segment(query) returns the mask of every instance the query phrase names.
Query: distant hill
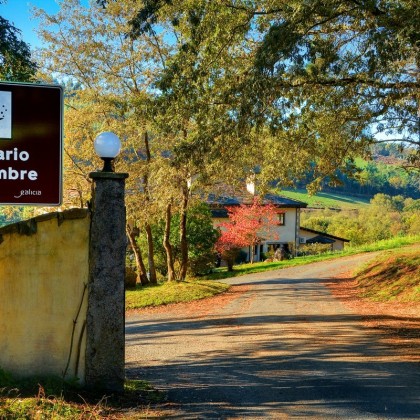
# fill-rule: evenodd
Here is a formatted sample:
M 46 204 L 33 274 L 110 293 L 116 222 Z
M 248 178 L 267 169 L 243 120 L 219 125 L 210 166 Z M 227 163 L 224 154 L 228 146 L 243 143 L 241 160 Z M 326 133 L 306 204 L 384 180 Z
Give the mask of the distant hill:
M 353 196 L 331 192 L 320 192 L 310 197 L 304 189 L 286 189 L 284 190 L 278 191 L 279 194 L 288 198 L 308 203 L 308 208 L 325 208 L 347 210 L 364 208 L 369 205 L 369 198 L 357 198 Z
M 356 159 L 353 166 L 348 166 L 348 174 L 338 170 L 332 178 L 325 179 L 322 188 L 322 192 L 313 197 L 309 197 L 305 194 L 307 185 L 311 180 L 311 170 L 308 174 L 307 179 L 296 185 L 297 189 L 286 189 L 283 195 L 290 198 L 299 199 L 307 202 L 313 207 L 332 207 L 345 208 L 362 205 L 369 202 L 376 194 L 380 193 L 392 196 L 402 196 L 406 198 L 420 199 L 420 172 L 410 171 L 404 168 L 406 161 L 406 151 L 400 149 L 395 144 L 385 145 L 379 144 L 372 147 L 372 160 Z

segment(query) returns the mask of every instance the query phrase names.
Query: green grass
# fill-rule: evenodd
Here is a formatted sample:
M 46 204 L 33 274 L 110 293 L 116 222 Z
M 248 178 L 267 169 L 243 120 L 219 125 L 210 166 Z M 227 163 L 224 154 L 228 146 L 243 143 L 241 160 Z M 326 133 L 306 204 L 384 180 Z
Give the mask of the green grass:
M 308 204 L 308 207 L 317 208 L 328 208 L 348 210 L 353 209 L 359 209 L 369 205 L 369 200 L 335 193 L 320 192 L 315 195 L 311 196 L 303 189 L 289 190 L 285 189 L 285 190 L 278 191 L 279 194 L 288 198 L 304 202 Z
M 284 261 L 264 263 L 244 264 L 234 266 L 234 270 L 229 273 L 225 267 L 216 269 L 212 273 L 198 279 L 189 280 L 185 282 L 161 283 L 144 287 L 139 286 L 134 290 L 126 290 L 126 309 L 138 309 L 146 307 L 164 305 L 172 303 L 187 302 L 213 296 L 227 290 L 229 286 L 216 280 L 222 280 L 222 279 L 295 266 L 353 255 L 360 253 L 400 248 L 409 245 L 420 243 L 420 235 L 409 237 L 401 237 L 395 238 L 357 247 L 347 247 L 344 251 L 327 253 L 311 256 L 299 257 Z
M 362 268 L 356 273 L 359 292 L 360 296 L 374 301 L 383 302 L 391 301 L 408 302 L 420 302 L 420 244 L 409 249 L 405 248 L 390 251 L 386 251 L 373 261 L 366 266 Z
M 404 246 L 420 243 L 420 235 L 415 236 L 399 237 L 374 243 L 356 247 L 347 247 L 342 251 L 332 252 L 310 256 L 298 257 L 288 260 L 267 263 L 263 262 L 251 264 L 234 265 L 234 271 L 228 272 L 226 267 L 217 269 L 212 273 L 204 277 L 209 280 L 218 280 L 231 277 L 235 277 L 249 274 L 307 264 L 315 262 L 348 256 L 366 252 L 372 252 L 391 249 L 400 248 Z
M 123 395 L 106 395 L 90 392 L 64 384 L 60 378 L 27 378 L 23 380 L 17 380 L 0 368 L 0 419 L 90 419 L 123 418 L 126 411 L 134 411 L 138 418 L 145 418 L 149 415 L 154 418 L 153 413 L 149 408 L 150 404 L 161 402 L 165 399 L 165 394 L 153 388 L 146 381 L 134 380 L 126 380 Z M 127 418 L 133 418 L 129 414 Z
M 158 306 L 172 303 L 187 302 L 210 297 L 227 290 L 230 286 L 218 282 L 202 280 L 192 280 L 183 282 L 170 282 L 161 283 L 144 287 L 139 286 L 134 290 L 126 290 L 126 309 L 137 309 L 149 306 Z

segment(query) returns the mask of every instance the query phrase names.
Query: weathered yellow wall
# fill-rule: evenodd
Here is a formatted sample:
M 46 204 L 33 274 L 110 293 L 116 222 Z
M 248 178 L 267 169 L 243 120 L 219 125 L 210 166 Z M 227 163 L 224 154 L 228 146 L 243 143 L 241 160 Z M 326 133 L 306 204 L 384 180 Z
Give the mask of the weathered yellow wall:
M 85 351 L 85 336 L 84 325 L 87 308 L 87 294 L 84 290 L 88 280 L 89 268 L 88 264 L 90 216 L 86 210 L 76 210 L 42 216 L 29 222 L 0 229 L 0 367 L 17 376 L 48 375 L 61 376 L 65 370 L 70 350 L 73 324 L 82 301 L 81 311 L 76 324 L 70 363 L 66 377 L 71 378 L 77 376 L 84 383 Z M 16 232 L 27 226 L 36 227 L 36 233 L 29 235 Z

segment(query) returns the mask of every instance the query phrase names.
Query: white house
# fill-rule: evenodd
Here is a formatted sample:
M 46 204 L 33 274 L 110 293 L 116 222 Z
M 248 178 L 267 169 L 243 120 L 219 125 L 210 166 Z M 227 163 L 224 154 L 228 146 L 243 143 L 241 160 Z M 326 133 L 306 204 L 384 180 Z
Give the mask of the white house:
M 254 257 L 254 261 L 261 261 L 264 253 L 266 255 L 271 250 L 275 251 L 278 248 L 282 247 L 289 252 L 295 253 L 299 245 L 300 211 L 308 205 L 305 203 L 277 195 L 272 194 L 268 194 L 264 196 L 262 203 L 275 205 L 278 215 L 278 224 L 272 227 L 272 236 L 255 247 Z M 228 220 L 228 214 L 227 207 L 231 207 L 238 206 L 242 204 L 251 204 L 253 199 L 253 194 L 246 194 L 232 197 L 226 196 L 210 196 L 208 200 L 214 221 L 214 225 L 217 226 Z M 249 247 L 243 249 L 249 261 L 251 253 Z
M 276 207 L 278 215 L 278 224 L 272 227 L 270 237 L 255 247 L 254 254 L 254 261 L 260 261 L 270 252 L 282 247 L 285 251 L 296 255 L 300 246 L 307 243 L 316 243 L 331 244 L 331 250 L 340 250 L 344 248 L 344 243 L 349 241 L 349 240 L 309 229 L 300 226 L 300 219 L 301 209 L 306 208 L 307 203 L 294 200 L 278 195 L 270 194 L 266 194 L 263 199 L 262 204 L 271 204 Z M 215 227 L 228 220 L 228 213 L 227 208 L 238 206 L 242 204 L 251 204 L 255 195 L 255 191 L 254 184 L 250 183 L 247 186 L 247 192 L 231 195 L 210 195 L 208 199 L 213 218 L 213 222 Z M 243 249 L 249 262 L 251 252 L 250 247 Z

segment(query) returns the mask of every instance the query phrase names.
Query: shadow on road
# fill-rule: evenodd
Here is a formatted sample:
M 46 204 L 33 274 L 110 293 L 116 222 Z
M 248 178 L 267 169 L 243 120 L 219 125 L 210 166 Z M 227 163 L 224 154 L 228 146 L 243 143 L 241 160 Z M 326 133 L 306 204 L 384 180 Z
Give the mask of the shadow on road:
M 403 359 L 398 351 L 379 340 L 378 332 L 363 325 L 359 316 L 351 313 L 332 297 L 331 292 L 320 283 L 333 275 L 331 269 L 344 263 L 336 261 L 330 264 L 284 270 L 280 272 L 263 273 L 231 280 L 233 284 L 249 284 L 252 289 L 223 308 L 216 307 L 208 313 L 156 313 L 128 319 L 126 325 L 127 377 L 147 380 L 160 389 L 167 391 L 169 400 L 178 404 L 180 414 L 172 417 L 205 419 L 209 418 L 236 419 L 246 418 L 391 419 L 414 419 L 420 417 L 420 387 L 419 364 L 407 358 Z M 406 321 L 403 317 L 394 319 Z
M 371 334 L 353 334 L 358 317 L 341 315 L 327 317 L 313 315 L 300 317 L 274 316 L 242 317 L 238 319 L 212 317 L 200 320 L 182 319 L 171 321 L 159 319 L 144 323 L 127 322 L 127 343 L 140 340 L 142 349 L 158 341 L 165 353 L 165 343 L 169 345 L 176 335 L 180 334 L 186 342 L 205 339 L 210 345 L 212 336 L 230 343 L 234 346 L 217 346 L 196 352 L 194 345 L 178 360 L 141 368 L 141 363 L 128 363 L 127 372 L 129 377 L 149 380 L 156 386 L 167 391 L 170 400 L 180 403 L 185 411 L 182 416 L 190 415 L 202 418 L 254 417 L 280 414 L 307 417 L 326 415 L 338 415 L 342 412 L 367 413 L 396 418 L 416 418 L 420 412 L 419 398 L 420 394 L 418 364 L 409 362 L 398 362 L 388 349 L 372 338 Z M 327 402 L 329 412 L 323 411 Z M 323 329 L 323 334 L 319 336 L 319 328 Z M 353 341 L 348 343 L 349 335 Z

